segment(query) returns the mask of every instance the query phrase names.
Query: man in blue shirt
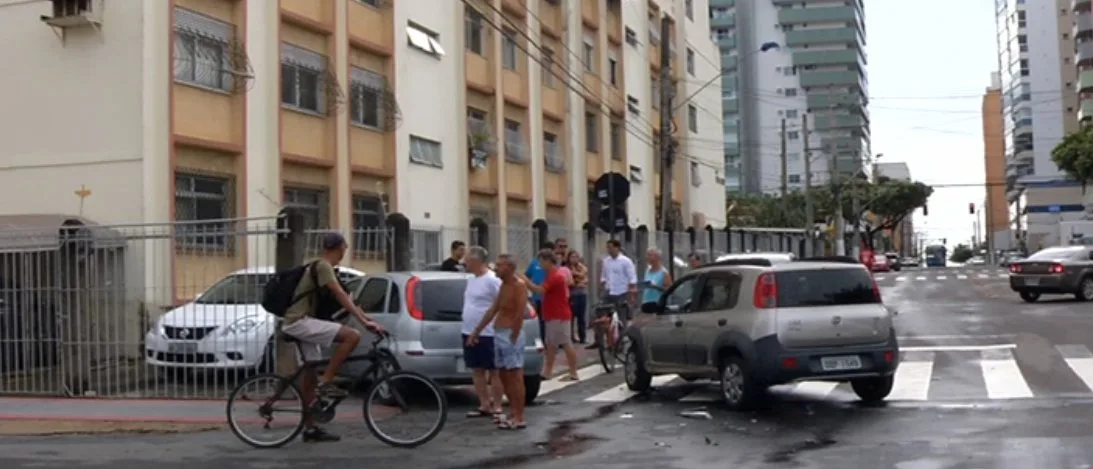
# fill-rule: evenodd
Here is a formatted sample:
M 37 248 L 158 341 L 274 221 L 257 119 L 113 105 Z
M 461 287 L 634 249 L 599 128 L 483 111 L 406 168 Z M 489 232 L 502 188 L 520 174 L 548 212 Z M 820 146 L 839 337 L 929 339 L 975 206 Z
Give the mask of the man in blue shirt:
M 546 271 L 540 264 L 537 257 L 531 260 L 524 274 L 533 284 L 540 285 L 543 283 L 546 277 Z M 531 297 L 531 301 L 535 309 L 539 324 L 539 330 L 541 339 L 545 344 L 545 322 L 541 312 L 541 304 L 542 298 L 541 294 L 532 291 Z M 554 250 L 554 243 L 548 241 L 542 245 L 541 249 L 545 249 Z

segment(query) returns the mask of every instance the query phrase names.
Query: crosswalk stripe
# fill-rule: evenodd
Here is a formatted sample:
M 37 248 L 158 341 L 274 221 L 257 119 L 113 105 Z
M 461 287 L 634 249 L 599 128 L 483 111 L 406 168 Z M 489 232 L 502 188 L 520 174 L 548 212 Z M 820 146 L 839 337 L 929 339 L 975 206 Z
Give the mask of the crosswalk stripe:
M 551 393 L 556 392 L 580 382 L 580 381 L 561 381 L 566 376 L 564 375 L 542 382 L 540 386 L 540 395 L 545 395 Z M 578 376 L 581 381 L 590 379 L 605 373 L 603 367 L 598 364 L 584 367 L 578 370 Z
M 945 276 L 939 276 L 938 275 L 937 280 L 945 280 L 948 278 Z
M 1005 349 L 1001 350 L 983 350 L 980 364 L 987 392 L 989 399 L 1003 399 L 1030 398 L 1034 396 L 1015 359 L 1012 350 Z
M 628 389 L 627 385 L 622 384 L 585 399 L 585 401 L 592 402 L 621 402 L 631 398 L 638 394 L 638 393 Z M 656 376 L 652 378 L 652 387 L 662 386 L 678 378 L 678 375 L 663 375 L 661 376 Z
M 998 278 L 1003 279 L 1008 279 L 1009 275 L 1007 274 L 1000 274 L 999 273 Z
M 966 279 L 968 278 L 967 275 L 964 275 L 962 274 L 957 276 L 958 279 Z
M 900 363 L 895 376 L 893 388 L 888 398 L 892 400 L 917 400 L 922 401 L 927 400 L 933 373 L 934 359 L 933 353 L 929 353 L 926 358 L 913 361 L 904 361 Z
M 906 279 L 906 277 L 904 276 L 900 276 L 895 279 L 898 281 L 905 281 Z
M 1088 388 L 1093 389 L 1093 352 L 1083 345 L 1059 345 L 1055 347 L 1063 357 L 1064 361 L 1071 370 Z
M 919 280 L 924 280 L 927 278 L 924 276 L 918 276 L 914 279 Z
M 881 281 L 887 278 L 883 276 L 878 276 L 874 278 L 876 279 L 874 280 Z
M 796 384 L 793 388 L 794 391 L 816 397 L 825 397 L 833 391 L 840 383 L 836 382 L 808 381 L 804 381 Z
M 989 275 L 987 274 L 980 274 L 979 273 L 978 278 L 989 278 Z

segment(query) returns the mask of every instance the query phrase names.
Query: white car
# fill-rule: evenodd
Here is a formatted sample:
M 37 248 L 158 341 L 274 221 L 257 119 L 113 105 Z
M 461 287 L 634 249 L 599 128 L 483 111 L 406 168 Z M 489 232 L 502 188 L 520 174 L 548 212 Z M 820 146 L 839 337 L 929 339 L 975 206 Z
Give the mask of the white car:
M 265 285 L 275 271 L 272 267 L 242 269 L 233 272 L 216 283 L 189 303 L 168 311 L 159 319 L 145 337 L 146 360 L 149 365 L 160 369 L 173 368 L 210 370 L 219 369 L 238 369 L 257 370 L 271 364 L 274 348 L 270 346 L 277 323 L 277 317 L 267 312 L 260 305 Z M 366 273 L 340 266 L 337 270 L 343 282 L 366 275 Z

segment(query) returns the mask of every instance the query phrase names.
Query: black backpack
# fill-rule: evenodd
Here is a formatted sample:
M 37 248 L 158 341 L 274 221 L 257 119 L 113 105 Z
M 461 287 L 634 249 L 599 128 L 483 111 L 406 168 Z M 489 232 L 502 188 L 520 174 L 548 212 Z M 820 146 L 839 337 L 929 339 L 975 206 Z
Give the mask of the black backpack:
M 296 288 L 306 273 L 313 270 L 314 262 L 275 273 L 265 285 L 261 305 L 268 312 L 278 317 L 283 317 L 289 308 L 307 296 L 315 293 L 317 289 L 295 295 Z

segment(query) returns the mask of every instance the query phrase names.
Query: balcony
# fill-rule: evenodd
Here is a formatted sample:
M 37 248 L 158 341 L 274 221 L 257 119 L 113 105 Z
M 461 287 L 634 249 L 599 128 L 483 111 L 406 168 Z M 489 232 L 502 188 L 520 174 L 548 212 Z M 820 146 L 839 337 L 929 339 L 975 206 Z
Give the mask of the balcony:
M 856 8 L 848 6 L 840 6 L 836 7 L 798 8 L 780 9 L 778 12 L 778 20 L 781 24 L 824 23 L 855 23 L 860 25 L 863 22 Z
M 797 66 L 818 65 L 856 65 L 864 70 L 866 64 L 864 58 L 860 53 L 860 49 L 835 50 L 801 51 L 793 53 L 793 64 Z
M 1087 92 L 1093 90 L 1093 69 L 1089 70 L 1084 70 L 1080 71 L 1078 78 L 1077 85 L 1077 91 L 1080 93 Z
M 800 83 L 803 87 L 826 86 L 855 86 L 862 90 L 866 89 L 861 76 L 857 71 L 803 71 L 800 75 Z M 1093 78 L 1090 82 L 1093 83 Z
M 860 35 L 857 28 L 849 27 L 815 30 L 796 30 L 786 32 L 786 46 L 795 47 L 809 45 L 832 44 L 844 44 L 858 46 L 863 45 L 865 41 Z
M 1075 21 L 1073 31 L 1075 38 L 1093 35 L 1093 12 L 1087 11 L 1077 12 L 1075 16 Z
M 864 103 L 861 96 L 856 94 L 823 94 L 809 93 L 807 97 L 807 105 L 810 110 L 817 110 L 838 107 L 864 107 Z
M 709 6 L 714 7 L 734 7 L 736 2 L 735 0 L 709 0 Z
M 1078 119 L 1083 122 L 1093 119 L 1093 98 L 1088 99 L 1081 100 L 1078 114 Z
M 1029 148 L 1018 150 L 1015 154 L 1015 160 L 1018 165 L 1032 164 L 1035 155 L 1033 149 Z
M 855 114 L 848 115 L 839 115 L 814 118 L 814 129 L 820 131 L 834 130 L 857 129 L 868 127 L 867 121 L 862 116 Z
M 723 72 L 736 70 L 738 67 L 738 58 L 734 55 L 721 55 L 721 69 Z
M 1090 11 L 1091 7 L 1093 7 L 1093 0 L 1072 0 L 1071 5 L 1072 9 L 1076 11 Z
M 734 98 L 722 98 L 722 113 L 739 113 L 739 104 L 738 99 Z
M 736 48 L 736 40 L 735 36 L 729 36 L 717 40 L 718 47 L 722 49 L 732 49 Z
M 710 19 L 710 28 L 735 28 L 736 25 L 735 20 L 735 13 L 729 13 L 727 14 L 718 16 Z
M 1093 41 L 1087 41 L 1083 42 L 1077 42 L 1074 62 L 1080 65 L 1093 63 Z

